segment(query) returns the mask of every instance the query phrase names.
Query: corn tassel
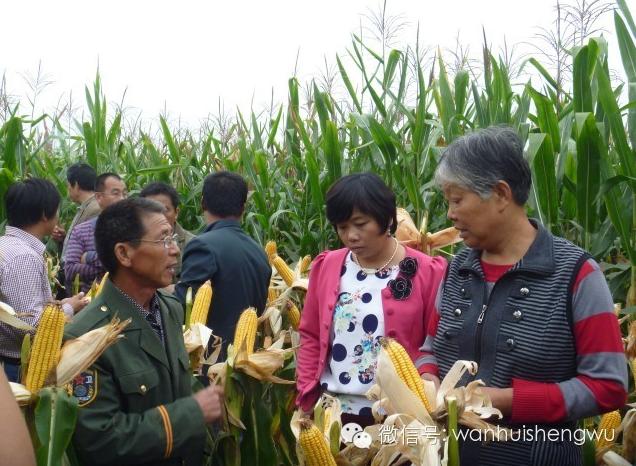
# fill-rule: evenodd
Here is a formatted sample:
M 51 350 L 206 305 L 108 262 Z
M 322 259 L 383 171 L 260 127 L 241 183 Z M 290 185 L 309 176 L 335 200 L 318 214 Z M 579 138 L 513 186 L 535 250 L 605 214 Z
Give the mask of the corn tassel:
M 59 360 L 63 335 L 65 320 L 65 316 L 59 305 L 53 304 L 48 304 L 44 308 L 34 339 L 25 384 L 28 390 L 32 393 L 37 393 L 44 385 L 50 373 L 56 366 Z
M 287 301 L 287 317 L 290 324 L 294 330 L 298 330 L 300 322 L 301 315 L 299 310 L 297 306 L 291 301 Z
M 190 324 L 200 324 L 207 325 L 207 320 L 213 293 L 212 285 L 210 280 L 208 280 L 199 287 L 195 296 L 190 319 Z
M 308 419 L 302 419 L 300 422 L 300 428 L 299 443 L 305 458 L 305 462 L 306 466 L 336 466 L 335 460 L 331 453 L 326 441 L 324 434 Z
M 597 431 L 596 449 L 599 450 L 603 448 L 610 447 L 615 443 L 616 437 L 617 435 L 615 431 L 621 424 L 621 417 L 620 412 L 616 410 L 603 415 L 599 424 Z
M 253 308 L 247 308 L 241 315 L 236 327 L 233 346 L 238 352 L 245 341 L 245 349 L 247 356 L 253 353 L 255 341 L 257 325 L 257 314 Z
M 386 351 L 394 366 L 396 371 L 400 378 L 408 387 L 422 402 L 429 413 L 433 411 L 425 394 L 422 380 L 410 357 L 404 348 L 396 341 L 392 339 L 382 338 L 381 343 Z

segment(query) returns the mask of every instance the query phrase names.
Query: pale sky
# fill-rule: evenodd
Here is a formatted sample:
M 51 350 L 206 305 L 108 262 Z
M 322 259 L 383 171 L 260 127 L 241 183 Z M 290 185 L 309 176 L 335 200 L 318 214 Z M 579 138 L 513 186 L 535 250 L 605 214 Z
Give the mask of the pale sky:
M 4 3 L 0 31 L 0 75 L 6 75 L 8 93 L 21 99 L 23 113 L 29 108 L 24 76 L 36 74 L 39 60 L 46 78 L 52 82 L 38 98 L 41 106 L 47 110 L 72 93 L 76 106 L 83 105 L 84 85 L 91 85 L 99 62 L 105 92 L 109 101 L 120 101 L 126 88 L 125 106 L 143 113 L 145 118 L 155 119 L 166 108 L 172 119 L 180 116 L 185 123 L 195 125 L 209 114 L 216 114 L 220 97 L 227 112 L 238 107 L 248 113 L 252 100 L 256 109 L 269 102 L 273 91 L 275 101 L 285 101 L 288 81 L 293 74 L 298 53 L 298 77 L 306 81 L 324 70 L 325 57 L 330 66 L 334 64 L 336 52 L 343 57 L 350 46 L 352 33 L 359 33 L 361 24 L 370 25 L 363 15 L 379 10 L 381 3 L 376 0 L 251 0 L 217 1 L 111 0 L 102 2 L 71 0 L 22 0 Z M 448 0 L 441 2 L 406 0 L 388 0 L 389 14 L 402 15 L 407 24 L 395 46 L 415 45 L 415 31 L 419 23 L 422 45 L 454 49 L 458 33 L 463 46 L 469 46 L 474 58 L 480 58 L 483 25 L 495 52 L 505 39 L 510 44 L 532 41 L 538 26 L 551 27 L 556 0 Z M 608 14 L 600 25 L 605 27 L 611 50 L 610 67 L 622 68 L 615 47 L 612 15 Z M 627 1 L 636 15 L 636 0 Z

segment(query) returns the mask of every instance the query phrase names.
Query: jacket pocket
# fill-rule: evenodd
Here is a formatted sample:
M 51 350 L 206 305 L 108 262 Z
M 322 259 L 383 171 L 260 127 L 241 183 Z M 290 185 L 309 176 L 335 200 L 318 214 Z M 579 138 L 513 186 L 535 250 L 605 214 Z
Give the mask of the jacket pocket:
M 155 369 L 151 369 L 121 376 L 118 377 L 119 384 L 123 393 L 130 395 L 132 394 L 145 395 L 158 385 L 159 377 Z

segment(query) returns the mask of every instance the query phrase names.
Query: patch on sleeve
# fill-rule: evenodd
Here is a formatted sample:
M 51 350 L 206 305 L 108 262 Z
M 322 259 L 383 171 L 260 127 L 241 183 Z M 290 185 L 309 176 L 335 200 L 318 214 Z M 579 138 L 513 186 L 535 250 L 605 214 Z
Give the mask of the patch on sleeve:
M 79 374 L 70 382 L 69 387 L 70 395 L 74 396 L 79 401 L 79 407 L 83 407 L 89 405 L 96 397 L 98 390 L 98 372 L 94 369 L 89 369 Z

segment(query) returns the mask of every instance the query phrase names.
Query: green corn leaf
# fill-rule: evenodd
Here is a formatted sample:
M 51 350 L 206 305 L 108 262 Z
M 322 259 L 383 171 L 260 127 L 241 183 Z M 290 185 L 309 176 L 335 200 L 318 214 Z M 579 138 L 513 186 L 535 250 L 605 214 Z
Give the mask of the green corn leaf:
M 525 86 L 529 93 L 535 104 L 539 129 L 550 136 L 550 145 L 556 152 L 560 152 L 560 135 L 557 115 L 552 101 L 542 94 L 533 89 L 531 86 Z
M 362 108 L 358 99 L 357 94 L 351 83 L 350 79 L 347 72 L 342 63 L 338 55 L 336 55 L 336 60 L 340 75 L 355 106 L 358 113 L 362 113 Z
M 592 113 L 577 114 L 577 126 L 578 134 L 576 142 L 577 154 L 577 221 L 585 230 L 586 235 L 595 232 L 599 227 L 597 219 L 597 200 L 599 195 L 601 182 L 600 177 L 600 170 L 601 158 L 608 156 Z M 586 244 L 586 249 L 590 246 Z
M 554 154 L 554 149 L 549 135 L 544 133 L 530 133 L 528 140 L 528 152 L 531 165 L 533 169 L 532 188 L 541 221 L 550 230 L 554 227 L 557 221 L 558 209 L 558 200 L 556 182 Z
M 37 466 L 59 466 L 62 462 L 63 455 L 71 440 L 75 427 L 77 417 L 78 407 L 76 398 L 68 394 L 66 390 L 62 388 L 48 387 L 41 390 L 38 394 L 39 398 L 35 410 L 35 426 L 40 445 L 36 452 Z

